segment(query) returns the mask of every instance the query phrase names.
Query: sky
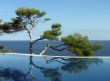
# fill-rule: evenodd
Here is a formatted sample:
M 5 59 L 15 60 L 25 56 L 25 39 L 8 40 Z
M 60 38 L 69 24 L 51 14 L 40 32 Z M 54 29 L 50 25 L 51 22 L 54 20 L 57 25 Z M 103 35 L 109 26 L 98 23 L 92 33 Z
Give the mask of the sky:
M 33 32 L 33 39 L 39 38 L 40 34 L 41 36 L 43 32 L 44 31 L 51 28 L 51 25 L 55 23 L 61 23 L 62 25 L 62 36 L 65 36 L 69 34 L 73 34 L 78 32 L 82 34 L 83 35 L 87 35 L 90 39 L 91 40 L 110 40 L 110 0 L 1 0 L 0 5 L 0 19 L 2 19 L 5 21 L 10 21 L 11 18 L 16 17 L 16 16 L 15 12 L 17 8 L 23 7 L 34 8 L 48 12 L 46 13 L 48 14 L 44 17 L 51 18 L 51 21 L 44 23 L 38 24 L 36 28 Z M 27 40 L 29 39 L 26 33 L 27 32 L 20 32 L 18 33 L 8 34 L 0 36 L 0 40 Z

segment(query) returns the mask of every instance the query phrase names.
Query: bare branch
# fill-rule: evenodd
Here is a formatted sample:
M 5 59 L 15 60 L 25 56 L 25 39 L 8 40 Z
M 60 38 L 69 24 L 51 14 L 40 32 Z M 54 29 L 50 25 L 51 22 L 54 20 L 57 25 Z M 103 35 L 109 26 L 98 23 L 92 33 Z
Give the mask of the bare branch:
M 61 44 L 60 44 L 56 46 L 50 46 L 56 48 L 66 45 L 65 43 Z
M 48 48 L 47 44 L 44 49 L 41 51 L 40 55 L 43 55 L 46 51 Z
M 52 49 L 58 51 L 63 51 L 64 50 L 69 48 L 67 47 L 60 49 L 52 47 L 49 47 Z
M 32 42 L 32 44 L 34 44 L 39 41 L 45 39 L 42 37 L 38 39 L 37 39 Z
M 66 45 L 65 43 L 61 44 L 58 44 L 60 45 L 54 46 L 48 45 L 48 47 L 54 50 L 58 51 L 62 51 L 66 49 L 68 49 L 68 47 Z M 62 48 L 58 48 L 62 46 L 66 46 L 66 47 Z
M 65 45 L 66 44 L 61 44 L 57 46 L 53 46 L 46 44 L 46 45 L 42 51 L 41 50 L 40 55 L 43 55 L 46 51 L 49 47 L 50 48 L 57 51 L 62 51 L 66 49 L 68 49 L 68 47 L 66 47 L 59 49 L 58 47 Z M 40 40 L 40 39 L 39 38 L 39 40 Z

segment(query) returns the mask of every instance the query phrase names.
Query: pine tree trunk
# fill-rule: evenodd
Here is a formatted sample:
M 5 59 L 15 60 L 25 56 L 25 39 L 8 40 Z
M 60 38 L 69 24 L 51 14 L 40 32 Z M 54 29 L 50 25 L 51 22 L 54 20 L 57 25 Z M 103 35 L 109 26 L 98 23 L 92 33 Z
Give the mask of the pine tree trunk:
M 33 49 L 32 38 L 31 32 L 29 32 L 29 39 L 30 37 L 29 44 L 29 53 L 32 54 L 33 54 Z
M 32 46 L 33 47 L 31 40 L 29 43 L 29 53 L 32 54 L 33 52 Z

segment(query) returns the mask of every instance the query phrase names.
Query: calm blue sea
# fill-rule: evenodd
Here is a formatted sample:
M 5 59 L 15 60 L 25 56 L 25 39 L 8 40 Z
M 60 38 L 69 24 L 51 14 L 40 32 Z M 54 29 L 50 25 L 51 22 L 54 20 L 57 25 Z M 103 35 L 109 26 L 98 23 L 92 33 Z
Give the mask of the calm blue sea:
M 14 50 L 18 53 L 28 53 L 28 45 L 29 47 L 28 41 L 0 41 L 0 44 L 4 44 L 7 48 Z M 106 40 L 102 40 L 98 41 L 91 41 L 94 43 L 98 43 L 103 45 L 103 49 L 97 50 L 99 51 L 94 52 L 94 55 L 99 56 L 110 56 L 110 41 Z M 33 50 L 34 48 L 34 50 L 37 54 L 41 52 L 39 51 L 42 51 L 43 47 L 44 49 L 45 44 L 49 43 L 49 44 L 53 45 L 57 45 L 61 43 L 61 42 L 46 41 L 40 41 L 40 42 L 35 44 Z M 63 56 L 68 55 L 74 55 L 74 54 L 66 50 L 61 52 L 55 51 L 51 49 L 48 49 L 45 54 L 48 55 L 65 55 Z

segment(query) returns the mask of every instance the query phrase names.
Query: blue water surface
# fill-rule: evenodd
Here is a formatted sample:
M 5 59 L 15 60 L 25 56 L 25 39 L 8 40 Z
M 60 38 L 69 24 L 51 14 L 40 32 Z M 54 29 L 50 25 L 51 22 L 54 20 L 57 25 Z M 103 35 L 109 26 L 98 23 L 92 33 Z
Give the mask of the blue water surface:
M 28 52 L 29 46 L 29 42 L 27 41 L 0 41 L 0 44 L 4 44 L 8 49 L 14 50 L 18 53 L 30 53 Z M 94 53 L 95 56 L 110 56 L 110 41 L 108 40 L 98 40 L 96 41 L 90 41 L 93 43 L 98 43 L 102 45 L 103 47 L 103 48 L 95 52 Z M 46 44 L 55 45 L 61 44 L 61 42 L 57 41 L 58 42 L 52 41 L 41 41 L 37 43 L 36 43 L 33 48 L 36 53 L 39 54 L 43 49 Z M 60 56 L 58 55 L 67 56 L 72 56 L 76 55 L 72 53 L 67 50 L 65 50 L 61 52 L 50 49 L 48 49 L 45 54 L 46 55 L 50 55 L 57 56 L 55 55 Z
M 66 57 L 58 57 L 40 56 L 31 56 L 13 55 L 0 55 L 0 80 L 3 81 L 110 81 L 110 58 L 76 58 L 70 57 L 72 58 Z

